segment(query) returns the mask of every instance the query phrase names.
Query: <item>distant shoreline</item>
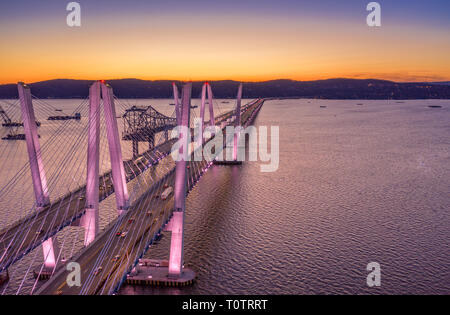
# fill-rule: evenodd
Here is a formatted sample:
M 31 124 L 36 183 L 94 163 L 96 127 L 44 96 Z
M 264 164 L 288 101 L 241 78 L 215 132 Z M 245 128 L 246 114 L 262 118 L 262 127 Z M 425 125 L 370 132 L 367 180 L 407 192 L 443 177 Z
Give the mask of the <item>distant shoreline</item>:
M 450 99 L 450 82 L 408 83 L 400 83 L 391 81 L 367 79 L 330 79 L 326 80 L 308 81 L 278 80 L 259 82 L 244 82 L 243 98 L 251 99 L 258 98 L 301 99 L 360 100 L 387 100 L 438 99 Z M 120 98 L 135 99 L 172 99 L 172 81 L 167 80 L 155 81 L 149 81 L 134 79 L 107 80 L 107 82 L 113 87 L 115 95 Z M 89 87 L 95 81 L 89 80 L 79 80 L 60 79 L 33 83 L 29 84 L 34 96 L 44 99 L 85 99 L 88 95 Z M 226 80 L 224 81 L 209 81 L 212 87 L 215 98 L 222 99 L 234 99 L 239 81 Z M 18 97 L 16 84 L 0 85 L 0 99 L 14 99 Z M 195 81 L 193 83 L 192 98 L 199 98 L 203 81 Z

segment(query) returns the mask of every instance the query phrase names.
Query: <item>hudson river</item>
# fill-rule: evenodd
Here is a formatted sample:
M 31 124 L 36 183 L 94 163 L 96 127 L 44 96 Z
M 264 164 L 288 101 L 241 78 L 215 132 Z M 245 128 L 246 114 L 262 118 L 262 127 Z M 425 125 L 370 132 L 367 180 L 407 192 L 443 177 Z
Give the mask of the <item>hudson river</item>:
M 361 101 L 277 100 L 266 102 L 255 122 L 255 126 L 280 126 L 279 169 L 272 173 L 260 173 L 261 162 L 247 162 L 240 166 L 213 166 L 203 177 L 187 198 L 185 234 L 185 263 L 197 272 L 197 281 L 192 287 L 163 289 L 124 285 L 119 294 L 440 294 L 450 294 L 450 100 L 382 101 Z M 32 272 L 22 281 L 32 262 L 39 267 L 40 247 L 9 269 L 13 279 L 6 289 L 0 288 L 3 293 L 28 293 L 34 285 Z M 21 146 L 15 151 L 1 143 L 0 149 L 10 154 L 0 157 L 3 168 L 0 183 L 3 188 L 27 160 L 25 145 L 11 142 L 9 146 Z M 26 201 L 15 198 L 22 190 L 18 188 L 0 198 L 0 221 L 3 227 L 25 212 L 17 211 Z M 61 243 L 66 241 L 66 252 L 69 256 L 81 246 L 83 233 L 77 228 L 68 228 L 58 237 Z M 371 288 L 366 285 L 366 265 L 377 261 L 381 266 L 381 286 Z M 151 248 L 146 256 L 152 258 L 167 258 L 171 234 L 166 232 L 159 244 Z M 101 227 L 114 218 L 114 194 L 101 204 Z M 80 100 L 51 101 L 51 105 L 73 109 Z M 138 104 L 168 104 L 168 100 L 139 100 Z M 130 153 L 130 144 L 124 142 L 126 158 Z M 41 138 L 45 141 L 45 128 L 43 124 Z M 443 108 L 428 108 L 438 104 Z M 233 105 L 222 103 L 223 108 Z

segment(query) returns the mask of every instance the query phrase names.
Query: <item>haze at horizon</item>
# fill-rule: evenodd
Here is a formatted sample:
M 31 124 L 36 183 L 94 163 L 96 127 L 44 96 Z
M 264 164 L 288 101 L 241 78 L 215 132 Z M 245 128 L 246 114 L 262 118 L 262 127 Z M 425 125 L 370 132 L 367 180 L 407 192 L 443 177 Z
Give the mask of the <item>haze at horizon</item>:
M 0 52 L 0 84 L 20 81 L 33 82 L 59 78 L 96 80 L 104 79 L 137 78 L 147 80 L 163 79 L 176 80 L 222 80 L 263 81 L 277 79 L 312 80 L 342 77 L 383 79 L 397 81 L 450 81 L 450 53 L 449 22 L 450 2 L 441 0 L 380 2 L 382 7 L 382 27 L 370 29 L 366 24 L 366 6 L 369 1 L 351 0 L 343 3 L 326 0 L 319 2 L 284 0 L 277 1 L 259 0 L 243 0 L 212 3 L 204 0 L 180 1 L 175 0 L 157 1 L 78 1 L 82 8 L 82 25 L 79 29 L 66 26 L 66 6 L 69 1 L 46 0 L 40 1 L 19 0 L 14 2 L 0 3 L 0 41 L 3 48 Z

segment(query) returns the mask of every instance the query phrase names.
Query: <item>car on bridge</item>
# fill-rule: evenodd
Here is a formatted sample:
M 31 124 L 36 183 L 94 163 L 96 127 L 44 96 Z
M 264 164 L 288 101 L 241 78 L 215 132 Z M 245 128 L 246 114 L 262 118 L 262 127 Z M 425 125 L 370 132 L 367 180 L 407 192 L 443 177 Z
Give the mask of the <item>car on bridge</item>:
M 94 276 L 98 275 L 103 269 L 101 266 L 97 268 L 94 273 Z
M 161 195 L 161 199 L 164 200 L 165 200 L 172 194 L 173 190 L 173 188 L 172 187 L 168 187 Z

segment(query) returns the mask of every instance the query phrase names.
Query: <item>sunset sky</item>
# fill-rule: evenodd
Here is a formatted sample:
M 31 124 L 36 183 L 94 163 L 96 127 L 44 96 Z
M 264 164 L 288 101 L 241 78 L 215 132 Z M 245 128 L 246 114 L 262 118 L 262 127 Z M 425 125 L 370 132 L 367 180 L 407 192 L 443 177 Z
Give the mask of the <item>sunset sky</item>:
M 15 0 L 0 2 L 0 83 L 31 82 L 60 78 L 83 79 L 105 79 L 128 78 L 154 79 L 203 80 L 230 79 L 248 81 L 279 79 L 311 80 L 338 77 L 387 79 L 397 81 L 450 81 L 450 0 L 399 0 L 379 1 L 382 9 L 382 27 L 370 28 L 366 23 L 368 0 L 331 1 L 273 0 L 126 0 L 80 0 L 82 11 L 82 27 L 70 28 L 66 23 L 68 0 Z

